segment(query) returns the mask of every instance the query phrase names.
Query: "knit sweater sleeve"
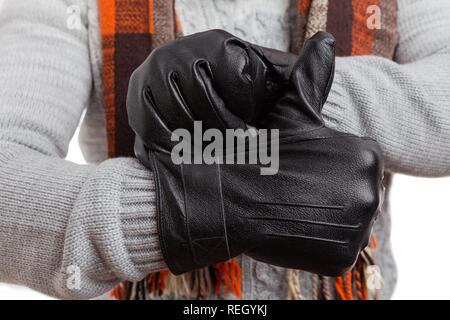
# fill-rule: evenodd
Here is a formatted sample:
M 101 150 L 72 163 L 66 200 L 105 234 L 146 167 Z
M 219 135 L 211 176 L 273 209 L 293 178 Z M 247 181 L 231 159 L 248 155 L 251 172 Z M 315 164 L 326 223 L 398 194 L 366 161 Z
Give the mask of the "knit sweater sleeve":
M 63 298 L 88 298 L 103 294 L 123 279 L 134 280 L 143 278 L 147 273 L 165 268 L 159 247 L 156 228 L 154 186 L 151 173 L 134 159 L 122 158 L 108 160 L 98 165 L 78 165 L 64 160 L 70 139 L 73 135 L 89 97 L 92 83 L 88 47 L 86 0 L 60 0 L 56 1 L 38 0 L 6 0 L 0 10 L 0 245 L 0 281 L 25 285 L 52 296 Z M 81 19 L 77 24 L 78 12 Z
M 398 25 L 400 40 L 396 53 L 395 62 L 380 57 L 368 56 L 337 58 L 336 65 L 336 78 L 323 111 L 325 120 L 329 126 L 355 134 L 373 137 L 380 143 L 385 155 L 387 169 L 396 172 L 421 176 L 443 176 L 450 175 L 450 1 L 445 0 L 398 0 L 399 10 Z

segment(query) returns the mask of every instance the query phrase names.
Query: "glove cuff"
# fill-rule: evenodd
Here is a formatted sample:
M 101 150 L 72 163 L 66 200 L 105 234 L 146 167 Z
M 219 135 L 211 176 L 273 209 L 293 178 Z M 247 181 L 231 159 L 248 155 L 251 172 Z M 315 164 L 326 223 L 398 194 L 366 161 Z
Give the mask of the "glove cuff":
M 152 165 L 157 185 L 157 201 L 158 229 L 163 256 L 171 272 L 175 274 L 179 274 L 197 269 L 230 259 L 224 210 L 222 197 L 220 169 L 220 165 L 194 164 L 188 164 L 174 165 L 169 155 L 155 152 L 151 152 Z

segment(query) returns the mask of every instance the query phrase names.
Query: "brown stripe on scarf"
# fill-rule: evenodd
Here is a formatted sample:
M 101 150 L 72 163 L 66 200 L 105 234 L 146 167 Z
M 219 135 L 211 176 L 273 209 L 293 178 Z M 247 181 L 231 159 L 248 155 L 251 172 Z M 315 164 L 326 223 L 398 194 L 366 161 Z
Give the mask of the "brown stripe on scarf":
M 134 134 L 128 124 L 126 108 L 126 98 L 129 79 L 133 71 L 145 60 L 152 48 L 152 34 L 149 32 L 154 18 L 148 14 L 142 14 L 142 12 L 151 13 L 151 1 L 145 0 L 137 0 L 133 1 L 121 0 L 116 0 L 116 11 L 115 15 L 116 25 L 116 32 L 114 41 L 115 52 L 114 56 L 115 68 L 115 90 L 116 94 L 115 99 L 116 110 L 115 115 L 115 156 L 134 156 L 133 145 L 129 142 L 134 140 Z M 133 48 L 139 48 L 139 50 L 133 50 Z
M 399 36 L 397 27 L 398 7 L 397 0 L 379 0 L 379 5 L 381 16 L 381 29 L 377 30 L 375 34 L 373 39 L 372 50 L 372 54 L 390 59 L 393 59 L 395 51 L 397 45 L 399 40 Z
M 352 25 L 353 19 L 352 0 L 331 0 L 329 2 L 327 18 L 327 24 L 326 31 L 332 34 L 336 39 L 336 56 L 348 56 L 351 54 L 352 46 Z

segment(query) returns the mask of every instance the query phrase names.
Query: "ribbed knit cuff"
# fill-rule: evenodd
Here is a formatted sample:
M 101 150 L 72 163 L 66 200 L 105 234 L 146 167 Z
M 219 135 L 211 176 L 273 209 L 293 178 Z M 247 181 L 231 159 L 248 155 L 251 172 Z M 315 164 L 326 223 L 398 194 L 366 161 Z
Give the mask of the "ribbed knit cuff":
M 127 247 L 130 257 L 134 263 L 136 268 L 143 272 L 149 273 L 167 268 L 160 249 L 157 227 L 155 186 L 152 173 L 136 160 L 127 159 L 127 165 L 123 172 L 122 189 L 120 200 L 120 212 L 122 229 L 125 246 Z

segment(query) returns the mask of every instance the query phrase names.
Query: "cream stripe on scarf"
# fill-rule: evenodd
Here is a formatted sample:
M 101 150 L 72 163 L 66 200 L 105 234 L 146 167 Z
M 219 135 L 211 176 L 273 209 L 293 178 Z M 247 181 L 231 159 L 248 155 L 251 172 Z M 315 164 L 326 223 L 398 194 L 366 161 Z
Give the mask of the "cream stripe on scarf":
M 325 31 L 326 29 L 327 18 L 328 8 L 328 0 L 312 0 L 307 22 L 306 26 L 306 30 L 304 39 L 305 41 L 311 37 L 319 31 Z

